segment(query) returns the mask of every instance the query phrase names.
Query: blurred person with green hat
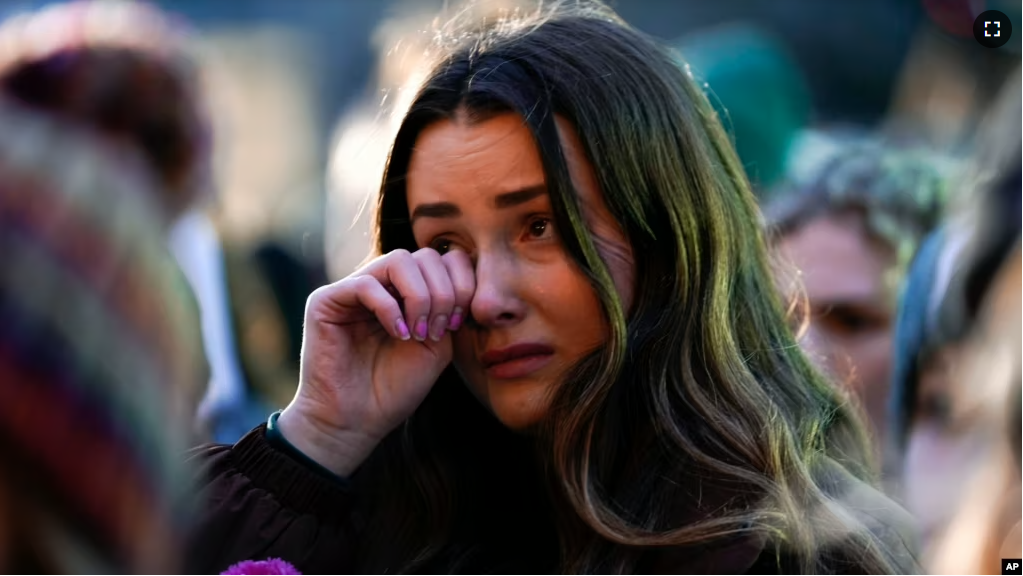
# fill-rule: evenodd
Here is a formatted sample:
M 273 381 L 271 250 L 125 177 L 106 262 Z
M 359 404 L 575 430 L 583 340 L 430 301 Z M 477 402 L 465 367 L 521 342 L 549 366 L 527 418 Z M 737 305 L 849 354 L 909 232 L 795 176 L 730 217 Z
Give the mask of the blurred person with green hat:
M 785 174 L 791 147 L 810 120 L 810 93 L 799 66 L 788 53 L 783 43 L 765 30 L 753 24 L 735 23 L 705 30 L 689 35 L 675 42 L 675 47 L 686 60 L 691 74 L 702 83 L 715 110 L 733 139 L 737 151 L 758 196 L 768 192 Z

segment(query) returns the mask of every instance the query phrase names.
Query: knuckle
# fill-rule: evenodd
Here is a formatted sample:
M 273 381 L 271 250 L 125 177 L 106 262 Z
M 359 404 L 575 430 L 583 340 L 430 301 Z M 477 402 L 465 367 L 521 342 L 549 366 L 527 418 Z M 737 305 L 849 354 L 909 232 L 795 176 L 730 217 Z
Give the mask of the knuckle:
M 340 288 L 344 287 L 345 279 L 338 282 L 320 287 L 311 292 L 307 298 L 305 311 L 306 315 L 317 315 L 323 311 L 330 308 L 332 299 L 336 298 Z
M 405 295 L 404 300 L 405 306 L 407 310 L 423 311 L 424 312 L 430 308 L 430 298 L 427 294 L 413 293 L 415 294 Z
M 427 263 L 436 263 L 441 261 L 441 255 L 435 249 L 428 247 L 424 247 L 413 254 L 414 258 L 421 262 Z
M 312 309 L 317 307 L 322 302 L 326 299 L 326 294 L 325 294 L 327 287 L 325 286 L 316 289 L 308 296 L 307 301 L 307 309 Z
M 374 283 L 376 283 L 375 279 L 371 276 L 367 275 L 362 275 L 351 278 L 350 285 L 353 289 L 360 291 L 370 289 Z
M 390 264 L 400 267 L 406 265 L 410 262 L 414 262 L 414 257 L 407 249 L 396 249 L 387 255 Z
M 381 254 L 369 259 L 361 264 L 352 275 L 364 274 L 369 272 L 369 271 L 386 265 L 392 257 L 390 252 L 385 254 Z
M 441 256 L 441 260 L 457 265 L 471 266 L 471 260 L 468 254 L 461 250 L 450 250 Z
M 453 307 L 455 302 L 455 297 L 453 293 L 449 292 L 443 292 L 445 293 L 435 294 L 431 303 L 434 308 L 439 309 L 449 309 Z

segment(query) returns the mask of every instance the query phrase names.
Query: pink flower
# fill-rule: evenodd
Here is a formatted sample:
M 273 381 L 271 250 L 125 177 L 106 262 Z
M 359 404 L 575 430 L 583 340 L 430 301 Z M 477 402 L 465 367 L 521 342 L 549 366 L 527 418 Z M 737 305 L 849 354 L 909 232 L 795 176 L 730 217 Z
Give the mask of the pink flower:
M 231 566 L 228 570 L 221 573 L 223 575 L 302 575 L 293 565 L 279 558 L 271 558 L 263 561 L 253 561 L 251 560 L 240 562 Z

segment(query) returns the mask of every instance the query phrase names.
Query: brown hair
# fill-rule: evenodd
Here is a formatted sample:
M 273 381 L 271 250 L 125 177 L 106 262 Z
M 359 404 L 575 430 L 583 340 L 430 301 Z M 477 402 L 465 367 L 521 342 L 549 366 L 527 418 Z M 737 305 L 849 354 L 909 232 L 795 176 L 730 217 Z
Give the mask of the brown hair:
M 704 94 L 665 48 L 628 26 L 602 4 L 579 2 L 502 19 L 483 29 L 454 25 L 438 34 L 441 61 L 427 77 L 398 130 L 382 184 L 377 221 L 378 252 L 418 248 L 410 226 L 405 186 L 408 167 L 419 133 L 430 124 L 466 111 L 473 120 L 501 113 L 518 114 L 534 136 L 544 167 L 560 239 L 600 300 L 611 335 L 599 350 L 580 361 L 556 392 L 538 439 L 521 438 L 505 429 L 473 399 L 452 369 L 446 370 L 415 414 L 382 442 L 355 478 L 371 495 L 364 501 L 368 540 L 362 548 L 366 571 L 437 572 L 495 570 L 519 573 L 560 569 L 571 573 L 644 571 L 649 552 L 664 549 L 707 551 L 725 543 L 766 541 L 765 556 L 784 570 L 833 572 L 853 564 L 867 572 L 891 573 L 898 552 L 841 502 L 852 485 L 870 491 L 869 449 L 863 429 L 837 391 L 816 373 L 793 341 L 771 281 L 754 198 L 730 143 Z M 636 300 L 627 314 L 582 215 L 560 144 L 555 115 L 574 126 L 609 207 L 636 253 Z

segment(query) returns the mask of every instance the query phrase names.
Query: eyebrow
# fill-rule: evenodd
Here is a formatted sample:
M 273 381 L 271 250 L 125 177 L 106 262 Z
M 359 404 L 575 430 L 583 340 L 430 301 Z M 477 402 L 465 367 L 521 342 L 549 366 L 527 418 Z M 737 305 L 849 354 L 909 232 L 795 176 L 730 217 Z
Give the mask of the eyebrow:
M 541 184 L 514 191 L 499 194 L 494 199 L 494 208 L 499 209 L 506 209 L 526 203 L 547 193 L 546 185 Z M 449 202 L 438 202 L 418 205 L 412 212 L 411 219 L 412 224 L 419 218 L 425 217 L 432 218 L 449 218 L 461 216 L 461 209 L 456 205 Z

